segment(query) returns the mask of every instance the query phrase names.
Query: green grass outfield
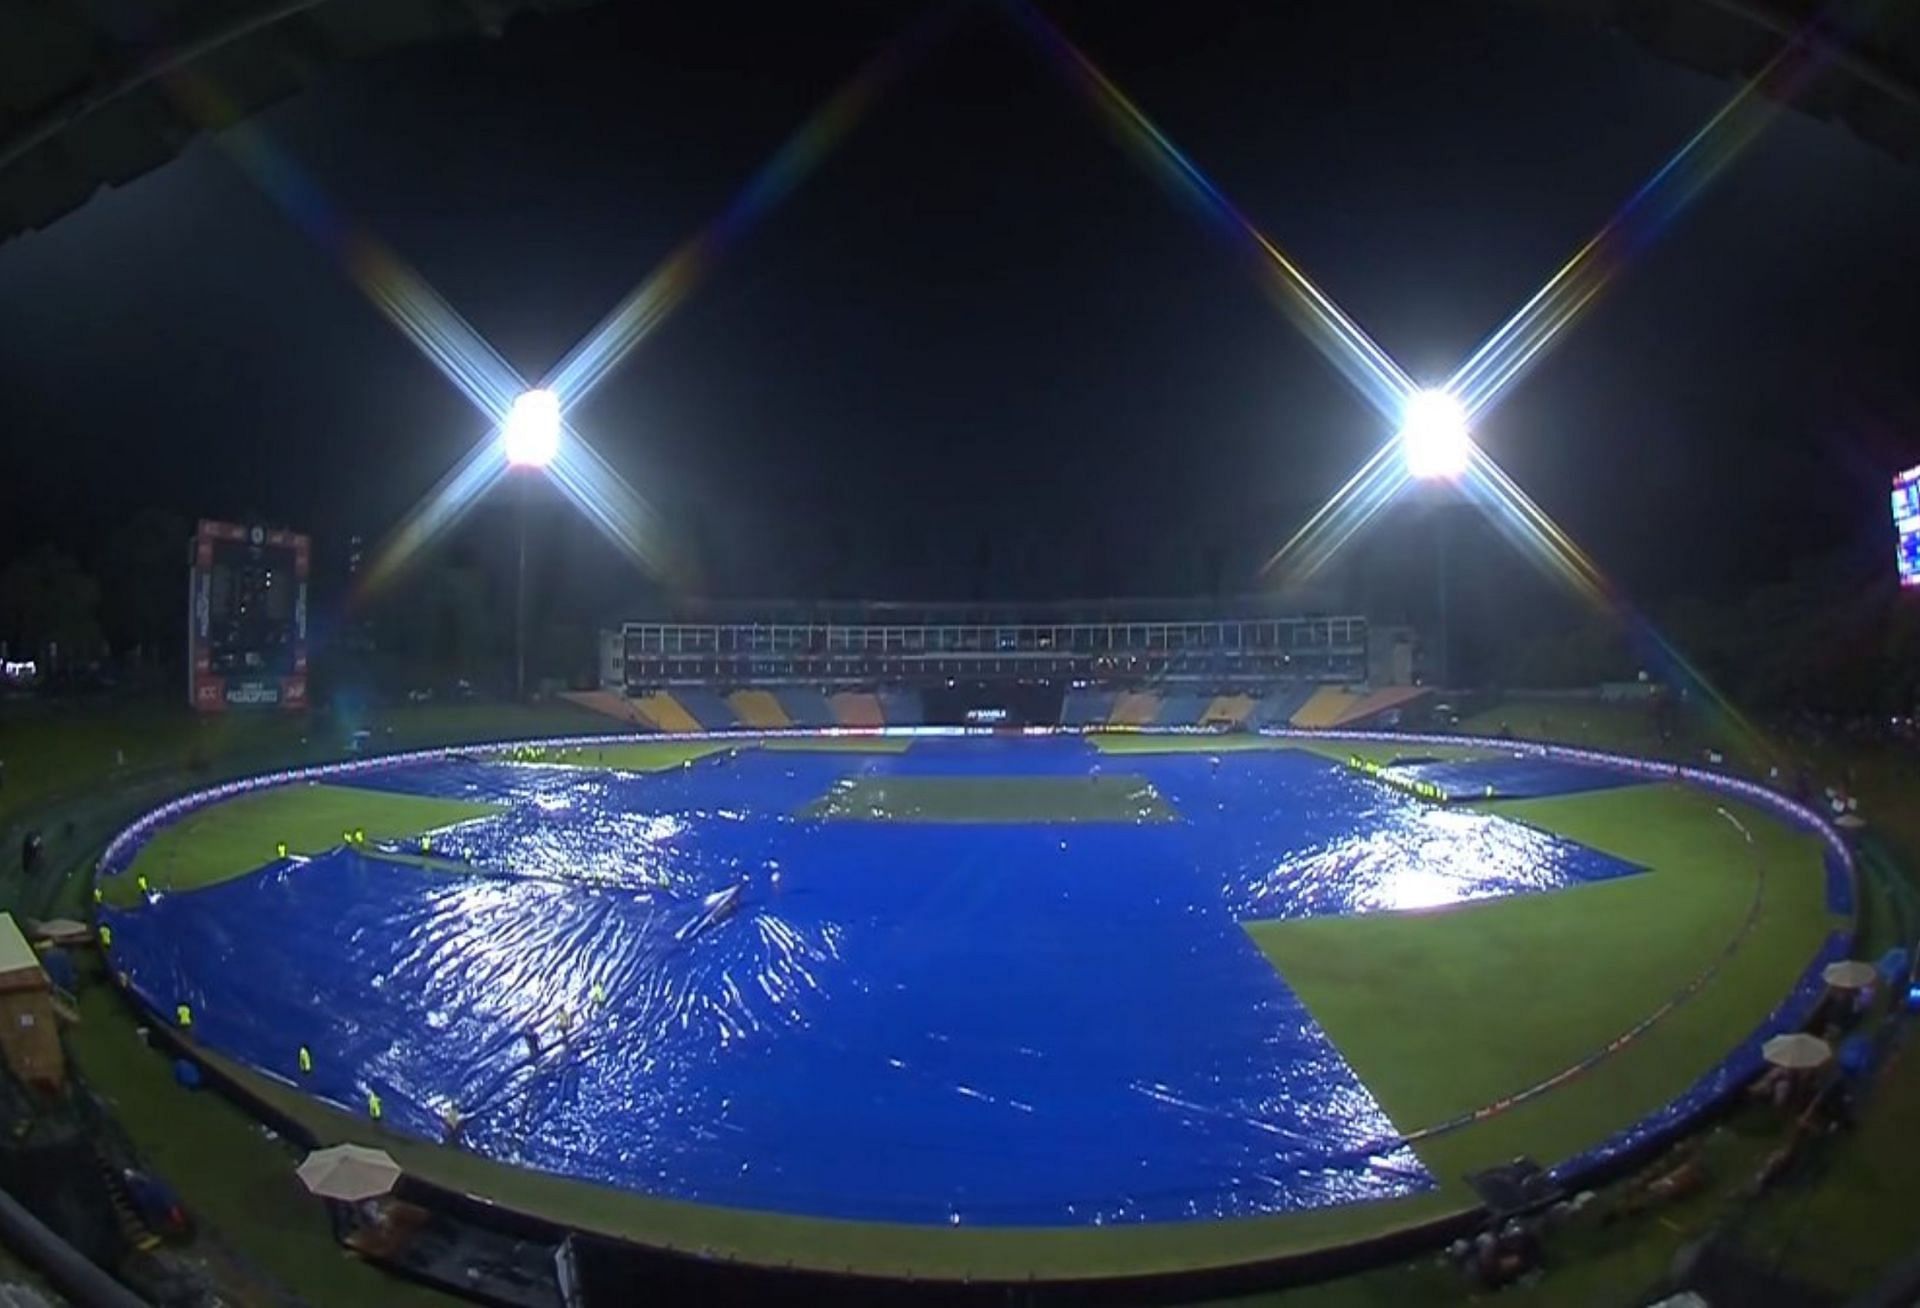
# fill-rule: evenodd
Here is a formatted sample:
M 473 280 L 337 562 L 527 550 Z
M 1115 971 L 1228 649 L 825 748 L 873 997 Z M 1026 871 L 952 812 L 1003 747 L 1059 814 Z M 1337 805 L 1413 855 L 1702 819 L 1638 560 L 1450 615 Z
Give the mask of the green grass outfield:
M 1653 869 L 1648 873 L 1551 894 L 1522 896 L 1440 911 L 1247 924 L 1249 935 L 1276 964 L 1401 1130 L 1413 1130 L 1519 1091 L 1600 1047 L 1695 978 L 1743 928 L 1757 885 L 1764 889 L 1762 914 L 1718 977 L 1685 1005 L 1592 1071 L 1532 1102 L 1418 1146 L 1442 1188 L 1429 1195 L 1259 1219 L 1100 1228 L 950 1229 L 792 1217 L 667 1201 L 496 1164 L 472 1154 L 399 1137 L 212 1055 L 208 1061 L 304 1124 L 321 1141 L 358 1140 L 386 1147 L 422 1179 L 608 1236 L 756 1261 L 917 1276 L 1006 1277 L 1132 1274 L 1267 1259 L 1372 1237 L 1472 1206 L 1463 1175 L 1523 1152 L 1552 1163 L 1593 1144 L 1686 1089 L 1786 994 L 1828 930 L 1819 843 L 1762 814 L 1678 785 L 1645 785 L 1559 798 L 1493 802 L 1486 809 L 1556 831 Z M 317 785 L 230 801 L 176 826 L 180 848 L 193 848 L 199 884 L 267 860 L 278 838 L 299 849 L 294 813 L 311 806 L 311 838 L 328 848 L 347 826 L 365 827 L 369 838 L 404 837 L 488 811 L 482 806 Z M 651 742 L 587 748 L 576 760 L 591 766 L 670 768 L 728 742 Z M 1230 738 L 1120 736 L 1095 739 L 1213 751 Z M 1031 789 L 1017 820 L 1071 817 L 1043 788 Z M 885 807 L 895 817 L 958 803 L 945 777 L 939 794 Z M 1131 795 L 1136 778 L 1061 779 L 1077 795 L 1115 786 Z M 189 858 L 176 849 L 150 873 L 181 879 Z M 961 805 L 965 812 L 999 811 L 1006 797 L 996 792 Z M 1754 834 L 1752 846 L 1718 810 L 1724 806 Z M 1325 741 L 1325 752 L 1344 758 L 1348 747 Z
M 1526 1154 L 1551 1163 L 1573 1155 L 1684 1092 L 1772 1010 L 1794 985 L 1834 924 L 1826 912 L 1821 844 L 1756 810 L 1690 788 L 1664 784 L 1478 805 L 1642 864 L 1647 872 L 1549 894 L 1521 895 L 1432 911 L 1250 923 L 1246 926 L 1398 1126 L 1412 1132 L 1532 1087 L 1602 1047 L 1692 982 L 1743 932 L 1759 885 L 1760 914 L 1714 979 L 1641 1036 L 1580 1077 L 1538 1098 L 1418 1147 L 1431 1171 L 1449 1185 L 1491 1160 Z M 1723 809 L 1753 834 L 1751 846 Z
M 283 786 L 240 796 L 196 810 L 154 834 L 139 850 L 127 872 L 100 884 L 104 902 L 126 907 L 139 901 L 138 879 L 144 877 L 155 892 L 188 891 L 241 876 L 277 859 L 282 842 L 290 854 L 312 855 L 342 846 L 349 831 L 371 842 L 407 838 L 499 811 L 496 805 L 314 783 Z

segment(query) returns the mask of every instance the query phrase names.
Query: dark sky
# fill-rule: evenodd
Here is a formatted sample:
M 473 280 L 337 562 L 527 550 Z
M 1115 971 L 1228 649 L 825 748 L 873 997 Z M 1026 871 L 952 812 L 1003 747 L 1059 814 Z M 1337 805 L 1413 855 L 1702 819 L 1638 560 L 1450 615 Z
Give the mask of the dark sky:
M 964 597 L 983 584 L 1011 598 L 1247 586 L 1262 557 L 1389 432 L 1278 313 L 1237 253 L 1118 144 L 1107 126 L 990 2 L 966 12 L 793 194 L 728 249 L 687 303 L 572 417 L 656 506 L 708 589 L 738 594 Z M 1806 555 L 1885 530 L 1887 473 L 1920 459 L 1920 176 L 1825 125 L 1786 114 L 1650 247 L 1479 432 L 1482 443 L 1635 594 L 1658 598 L 1768 579 Z M 1531 291 L 1730 94 L 1730 85 L 1662 63 L 1619 38 L 1499 4 L 1191 3 L 1146 7 L 1050 0 L 1045 8 L 1239 203 L 1417 376 L 1439 378 Z M 482 420 L 211 140 L 178 161 L 0 250 L 0 551 L 43 537 L 83 538 L 144 503 L 213 516 L 253 514 L 311 529 L 324 553 L 350 530 L 377 535 L 485 430 Z M 343 67 L 260 122 L 349 214 L 411 260 L 524 373 L 540 374 L 634 282 L 717 210 L 813 105 L 913 19 L 894 3 L 785 6 L 711 0 L 698 6 L 618 5 L 516 20 L 502 39 L 455 42 Z M 551 511 L 553 558 L 596 585 L 645 592 L 588 533 Z M 1412 513 L 1361 553 L 1379 567 L 1426 548 Z

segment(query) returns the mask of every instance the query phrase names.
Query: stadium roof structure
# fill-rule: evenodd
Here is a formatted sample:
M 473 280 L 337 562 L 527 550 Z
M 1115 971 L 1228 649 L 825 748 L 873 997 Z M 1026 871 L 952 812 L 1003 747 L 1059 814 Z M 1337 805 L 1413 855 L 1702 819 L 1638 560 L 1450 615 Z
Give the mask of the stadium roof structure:
M 374 54 L 415 42 L 477 34 L 497 36 L 514 13 L 577 8 L 594 0 L 158 0 L 124 7 L 88 0 L 39 0 L 0 8 L 0 241 L 48 225 L 104 188 L 123 184 L 174 158 L 199 132 L 218 127 L 168 91 L 168 79 L 191 69 L 214 80 L 226 94 L 226 120 L 251 114 L 298 91 L 336 60 Z M 1526 4 L 1624 33 L 1659 57 L 1728 79 L 1752 76 L 1793 35 L 1818 19 L 1817 41 L 1829 42 L 1825 72 L 1796 97 L 1796 110 L 1845 125 L 1858 137 L 1907 162 L 1920 161 L 1920 7 L 1814 0 L 1518 0 Z M 1850 12 L 1873 17 L 1849 23 Z
M 259 111 L 301 90 L 337 60 L 373 55 L 412 43 L 475 35 L 498 35 L 517 11 L 576 8 L 588 0 L 153 0 L 118 6 L 91 0 L 36 0 L 0 6 L 0 241 L 46 226 L 105 188 L 124 184 L 175 158 L 197 134 Z M 204 74 L 222 89 L 220 120 L 211 120 L 170 91 L 170 80 L 189 71 Z

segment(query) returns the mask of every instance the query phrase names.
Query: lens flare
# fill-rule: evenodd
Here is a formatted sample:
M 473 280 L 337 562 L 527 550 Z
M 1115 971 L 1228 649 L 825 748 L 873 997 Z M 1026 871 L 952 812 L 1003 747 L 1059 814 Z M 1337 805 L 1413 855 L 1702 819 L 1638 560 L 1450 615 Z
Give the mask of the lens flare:
M 1350 540 L 1395 500 L 1410 479 L 1406 461 L 1398 456 L 1398 444 L 1391 442 L 1381 445 L 1359 470 L 1290 538 L 1264 564 L 1260 573 L 1283 587 L 1307 583 Z
M 1447 389 L 1461 396 L 1470 420 L 1487 411 L 1595 301 L 1637 252 L 1649 244 L 1722 172 L 1752 144 L 1780 110 L 1825 63 L 1829 47 L 1810 26 L 1803 28 L 1697 130 L 1546 283 L 1466 359 L 1447 382 Z
M 1415 395 L 1408 402 L 1403 423 L 1397 437 L 1408 475 L 1419 480 L 1455 480 L 1468 469 L 1474 447 L 1468 431 L 1466 410 L 1455 396 L 1445 390 L 1428 390 Z
M 1326 359 L 1381 413 L 1396 422 L 1407 397 L 1419 389 L 1404 370 L 1286 254 L 1225 196 L 1219 187 L 1056 25 L 1027 0 L 1015 0 L 1009 8 L 1039 48 L 1114 128 L 1119 140 L 1155 175 L 1194 205 L 1213 226 L 1252 258 L 1268 291 Z
M 523 392 L 515 399 L 502 425 L 500 439 L 502 451 L 508 463 L 515 467 L 543 469 L 552 463 L 559 450 L 562 422 L 559 400 L 552 390 L 534 389 Z
M 1834 45 L 1812 23 L 1798 30 L 1783 48 L 1665 162 L 1555 275 L 1463 362 L 1439 392 L 1448 407 L 1419 395 L 1407 401 L 1407 419 L 1396 439 L 1380 449 L 1268 560 L 1262 575 L 1275 574 L 1282 584 L 1308 579 L 1413 480 L 1435 475 L 1457 481 L 1499 531 L 1536 564 L 1621 623 L 1644 660 L 1717 714 L 1725 729 L 1765 756 L 1776 756 L 1775 746 L 1651 622 L 1633 608 L 1588 554 L 1471 440 L 1470 427 L 1580 318 L 1635 253 L 1660 235 L 1687 205 L 1755 140 L 1783 102 L 1799 91 L 1830 55 Z M 1386 457 L 1397 448 L 1405 455 L 1399 462 Z
M 873 57 L 811 113 L 747 182 L 723 212 L 678 248 L 619 302 L 559 363 L 547 383 L 571 407 L 576 405 L 656 329 L 702 280 L 726 247 L 739 239 L 816 169 L 958 11 L 958 5 L 944 5 L 928 11 L 917 23 Z

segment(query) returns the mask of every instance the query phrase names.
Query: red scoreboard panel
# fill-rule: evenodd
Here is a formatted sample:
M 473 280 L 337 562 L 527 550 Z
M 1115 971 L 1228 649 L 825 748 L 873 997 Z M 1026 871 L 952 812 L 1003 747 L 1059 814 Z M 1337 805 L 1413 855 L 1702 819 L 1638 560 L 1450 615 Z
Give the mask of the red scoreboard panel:
M 301 711 L 307 707 L 306 617 L 310 555 L 310 538 L 292 531 L 201 520 L 190 546 L 188 638 L 189 700 L 201 712 L 221 712 L 231 708 L 276 708 Z

